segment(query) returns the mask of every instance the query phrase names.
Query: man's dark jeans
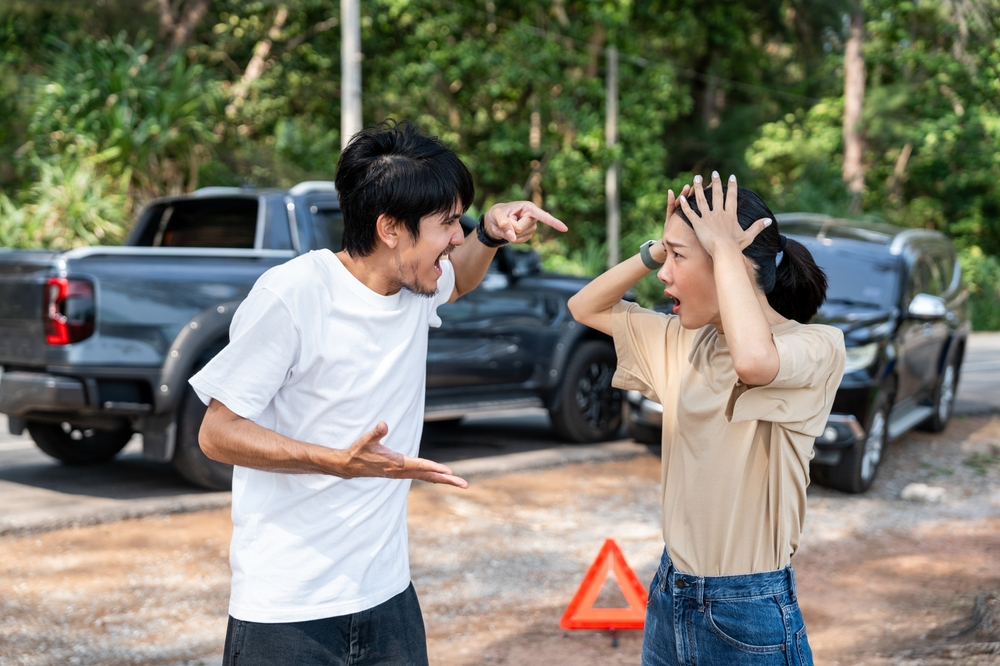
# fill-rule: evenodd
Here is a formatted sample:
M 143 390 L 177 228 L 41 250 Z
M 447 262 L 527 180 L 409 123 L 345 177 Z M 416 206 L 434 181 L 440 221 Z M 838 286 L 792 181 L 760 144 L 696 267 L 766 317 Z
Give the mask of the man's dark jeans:
M 404 592 L 375 607 L 355 614 L 301 622 L 268 624 L 229 619 L 223 664 L 227 666 L 271 666 L 287 664 L 297 666 L 372 666 L 377 665 L 428 666 L 424 623 L 412 583 Z

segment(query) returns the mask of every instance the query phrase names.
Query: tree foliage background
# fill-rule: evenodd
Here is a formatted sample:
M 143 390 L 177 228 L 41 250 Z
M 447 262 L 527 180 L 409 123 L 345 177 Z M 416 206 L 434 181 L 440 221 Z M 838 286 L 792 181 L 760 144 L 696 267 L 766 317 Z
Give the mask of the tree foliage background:
M 362 3 L 364 117 L 367 122 L 408 117 L 458 151 L 477 178 L 477 209 L 509 196 L 538 200 L 572 226 L 569 235 L 544 234 L 536 243 L 550 269 L 593 274 L 606 264 L 604 171 L 613 160 L 620 160 L 624 249 L 658 233 L 668 190 L 714 168 L 761 192 L 775 211 L 804 210 L 846 215 L 849 201 L 841 176 L 844 48 L 848 14 L 858 6 L 851 0 L 777 0 L 712 6 L 690 0 L 369 0 Z M 331 178 L 339 155 L 340 3 L 314 0 L 6 0 L 0 7 L 0 246 L 64 248 L 87 243 L 120 243 L 139 207 L 154 197 L 207 185 L 289 185 L 302 179 Z M 1000 326 L 1000 0 L 863 0 L 867 81 L 862 127 L 866 184 L 863 212 L 901 225 L 942 229 L 959 246 L 979 329 Z M 613 150 L 604 144 L 605 49 L 613 44 L 620 52 L 619 144 Z M 637 287 L 643 300 L 654 300 L 660 290 L 652 278 Z

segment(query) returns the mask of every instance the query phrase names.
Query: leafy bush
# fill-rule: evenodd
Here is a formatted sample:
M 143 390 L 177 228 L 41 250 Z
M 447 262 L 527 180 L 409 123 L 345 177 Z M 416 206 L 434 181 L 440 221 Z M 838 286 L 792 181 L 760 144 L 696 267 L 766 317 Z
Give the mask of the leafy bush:
M 977 245 L 960 252 L 960 256 L 965 284 L 969 290 L 972 314 L 973 330 L 1000 330 L 1000 261 L 997 257 L 985 254 Z
M 99 174 L 92 163 L 86 161 L 63 164 L 38 163 L 38 180 L 13 200 L 0 191 L 0 247 L 66 249 L 87 245 L 119 244 L 126 233 L 129 214 L 126 180 L 122 179 L 116 183 L 111 177 Z

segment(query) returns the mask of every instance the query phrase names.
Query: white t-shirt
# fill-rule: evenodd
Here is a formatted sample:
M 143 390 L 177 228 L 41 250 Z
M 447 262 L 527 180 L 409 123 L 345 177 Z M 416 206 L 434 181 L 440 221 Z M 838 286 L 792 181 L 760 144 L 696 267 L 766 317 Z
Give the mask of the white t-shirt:
M 407 456 L 417 456 L 423 421 L 428 327 L 441 325 L 435 308 L 449 299 L 456 281 L 451 263 L 443 260 L 438 293 L 429 299 L 405 290 L 390 296 L 376 294 L 354 277 L 331 251 L 321 250 L 306 254 L 264 273 L 236 313 L 230 329 L 230 343 L 189 381 L 206 405 L 212 397 L 243 418 L 297 440 L 344 450 L 381 420 L 389 426 L 382 444 Z M 234 469 L 232 507 L 234 529 L 230 558 L 233 574 L 229 614 L 240 620 L 267 623 L 303 621 L 361 612 L 384 602 L 406 589 L 410 581 L 407 543 L 406 504 L 410 481 L 374 478 L 344 479 L 328 475 L 271 473 L 238 466 Z

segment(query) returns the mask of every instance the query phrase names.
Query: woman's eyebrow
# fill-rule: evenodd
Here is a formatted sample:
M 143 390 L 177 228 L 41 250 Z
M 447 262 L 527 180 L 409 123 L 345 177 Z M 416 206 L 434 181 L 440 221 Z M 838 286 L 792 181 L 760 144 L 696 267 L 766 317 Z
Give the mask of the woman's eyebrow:
M 671 247 L 676 248 L 687 248 L 687 246 L 682 243 L 665 239 L 664 238 L 663 242 Z

